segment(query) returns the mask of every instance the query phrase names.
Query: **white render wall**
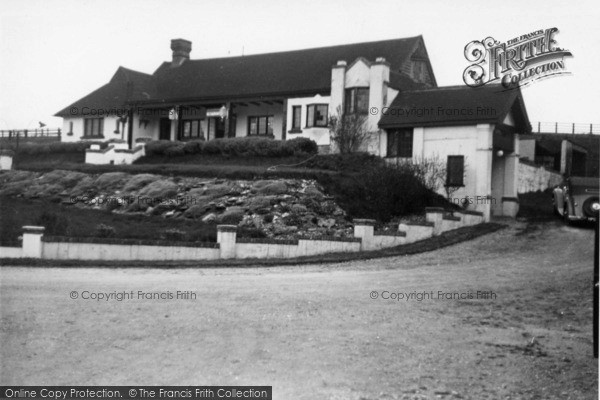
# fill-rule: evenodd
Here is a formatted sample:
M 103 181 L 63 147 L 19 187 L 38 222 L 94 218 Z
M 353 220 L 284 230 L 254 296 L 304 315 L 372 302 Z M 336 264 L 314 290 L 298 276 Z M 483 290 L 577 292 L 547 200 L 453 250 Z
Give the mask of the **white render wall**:
M 42 258 L 47 259 L 80 260 L 124 260 L 128 261 L 135 260 L 183 260 L 202 259 L 211 260 L 219 258 L 219 249 L 199 247 L 141 245 L 92 243 L 56 242 L 43 242 Z
M 91 116 L 80 116 L 63 118 L 63 126 L 61 132 L 61 141 L 66 142 L 74 142 L 88 139 L 83 139 L 84 129 L 84 122 L 85 118 L 96 118 L 96 116 L 89 115 Z M 120 134 L 115 134 L 116 122 L 119 117 L 110 115 L 112 116 L 105 116 L 103 124 L 103 133 L 104 139 L 91 139 L 89 140 L 106 141 L 112 139 L 127 139 L 127 125 L 123 134 L 122 123 L 119 130 Z M 68 135 L 70 128 L 70 122 L 73 122 L 73 135 Z M 134 130 L 135 132 L 135 125 Z
M 463 155 L 465 159 L 465 186 L 452 193 L 452 198 L 462 198 L 468 196 L 473 198 L 492 196 L 491 185 L 493 125 L 484 124 L 480 125 L 439 127 L 418 127 L 414 129 L 413 144 L 413 159 L 418 160 L 422 158 L 438 157 L 439 161 L 445 164 L 449 155 Z M 489 220 L 491 211 L 490 204 L 477 204 L 473 203 L 467 210 L 484 212 L 485 220 Z M 445 190 L 441 187 L 438 191 L 440 195 L 446 196 Z M 498 198 L 495 202 L 500 203 L 502 199 Z
M 282 140 L 283 110 L 283 104 L 275 103 L 271 105 L 264 103 L 262 103 L 258 106 L 249 103 L 247 106 L 242 106 L 236 105 L 234 111 L 236 115 L 236 137 L 244 137 L 248 136 L 248 117 L 255 116 L 264 116 L 273 115 L 273 130 L 274 138 L 278 140 Z
M 332 109 L 331 98 L 330 96 L 323 96 L 317 95 L 312 97 L 294 98 L 288 99 L 286 130 L 286 135 L 288 140 L 291 139 L 301 137 L 313 140 L 320 146 L 330 144 L 330 131 L 328 127 L 318 127 L 308 128 L 306 127 L 307 117 L 307 105 L 312 104 L 329 104 L 329 109 L 328 111 L 330 116 L 336 115 L 336 110 Z M 288 133 L 292 129 L 293 115 L 293 106 L 301 106 L 301 127 L 302 133 Z

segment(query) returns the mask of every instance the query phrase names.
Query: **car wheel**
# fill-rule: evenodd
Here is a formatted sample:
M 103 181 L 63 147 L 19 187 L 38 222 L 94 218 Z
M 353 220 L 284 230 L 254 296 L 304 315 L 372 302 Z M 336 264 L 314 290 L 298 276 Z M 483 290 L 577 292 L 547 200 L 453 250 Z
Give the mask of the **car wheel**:
M 582 208 L 584 215 L 591 218 L 598 219 L 600 212 L 600 207 L 599 198 L 597 197 L 590 197 L 583 203 Z

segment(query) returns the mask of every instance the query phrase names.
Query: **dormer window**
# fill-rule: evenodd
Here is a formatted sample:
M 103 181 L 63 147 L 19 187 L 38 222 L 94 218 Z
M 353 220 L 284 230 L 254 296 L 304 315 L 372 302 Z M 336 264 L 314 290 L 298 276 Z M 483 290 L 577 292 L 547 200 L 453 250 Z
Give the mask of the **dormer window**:
M 357 88 L 351 88 L 345 90 L 345 114 L 368 114 L 369 98 L 369 87 L 359 87 Z

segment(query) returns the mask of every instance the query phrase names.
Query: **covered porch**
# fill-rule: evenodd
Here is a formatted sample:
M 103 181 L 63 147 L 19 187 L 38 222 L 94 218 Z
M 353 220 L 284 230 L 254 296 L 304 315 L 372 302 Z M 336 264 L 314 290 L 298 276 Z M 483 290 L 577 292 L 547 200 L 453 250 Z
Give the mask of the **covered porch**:
M 132 133 L 129 141 L 130 145 L 139 139 L 183 141 L 255 136 L 266 137 L 281 140 L 286 140 L 287 98 L 253 98 L 222 101 L 193 102 L 182 104 L 156 105 L 151 104 L 137 105 L 133 116 Z

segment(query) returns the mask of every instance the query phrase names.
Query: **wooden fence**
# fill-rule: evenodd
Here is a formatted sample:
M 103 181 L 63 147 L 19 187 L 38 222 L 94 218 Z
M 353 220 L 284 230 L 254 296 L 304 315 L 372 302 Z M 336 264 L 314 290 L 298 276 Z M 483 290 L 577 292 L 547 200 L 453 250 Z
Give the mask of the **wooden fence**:
M 60 141 L 61 135 L 61 129 L 59 128 L 52 129 L 48 128 L 43 128 L 39 129 L 26 129 L 4 130 L 0 130 L 0 140 L 7 141 L 25 142 L 28 141 Z

